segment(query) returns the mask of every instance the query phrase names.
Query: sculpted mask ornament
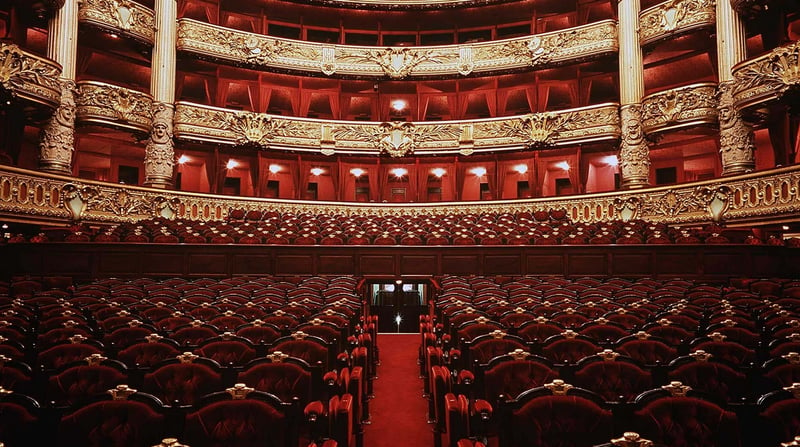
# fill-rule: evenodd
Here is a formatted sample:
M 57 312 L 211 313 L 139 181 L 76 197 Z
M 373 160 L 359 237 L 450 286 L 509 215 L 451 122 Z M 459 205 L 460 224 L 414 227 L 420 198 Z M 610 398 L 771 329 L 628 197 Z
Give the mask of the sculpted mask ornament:
M 118 26 L 125 31 L 130 30 L 134 23 L 134 8 L 128 0 L 114 0 L 112 4 Z
M 619 158 L 623 184 L 629 187 L 638 187 L 645 186 L 648 181 L 650 164 L 649 155 L 649 149 L 644 139 L 644 134 L 641 122 L 641 107 L 638 103 L 621 107 L 620 111 L 622 127 L 621 129 L 622 135 Z
M 386 153 L 393 157 L 400 157 L 412 154 L 416 145 L 413 138 L 414 134 L 414 124 L 406 122 L 387 122 L 381 124 L 382 136 L 377 142 L 382 153 Z
M 728 81 L 719 84 L 718 93 L 718 113 L 720 129 L 720 150 L 723 167 L 723 174 L 730 174 L 746 172 L 753 170 L 755 166 L 754 153 L 755 149 L 754 138 L 751 128 L 744 122 L 739 112 L 735 109 L 733 96 L 734 82 Z
M 373 62 L 379 65 L 386 75 L 393 79 L 400 79 L 409 75 L 416 66 L 426 61 L 438 61 L 433 55 L 433 50 L 414 50 L 407 48 L 395 47 L 379 50 L 371 50 L 366 52 L 366 55 L 361 58 L 363 60 Z
M 171 185 L 175 160 L 173 143 L 172 122 L 174 111 L 171 105 L 160 103 L 156 103 L 153 110 L 153 123 L 150 138 L 145 149 L 145 158 L 144 162 L 145 172 L 145 184 L 150 186 L 163 187 Z
M 74 148 L 74 129 L 76 105 L 75 98 L 76 84 L 70 80 L 63 80 L 61 102 L 48 124 L 43 128 L 40 140 L 40 166 L 45 170 L 67 173 L 71 172 L 71 165 Z

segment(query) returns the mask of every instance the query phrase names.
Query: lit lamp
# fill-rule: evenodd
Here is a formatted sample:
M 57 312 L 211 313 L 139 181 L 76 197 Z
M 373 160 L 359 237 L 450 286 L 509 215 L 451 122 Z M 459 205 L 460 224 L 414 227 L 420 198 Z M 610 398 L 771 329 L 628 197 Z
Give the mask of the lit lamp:
M 398 313 L 395 317 L 395 319 L 394 319 L 397 326 L 397 331 L 399 334 L 400 330 L 400 325 L 402 321 L 402 316 Z

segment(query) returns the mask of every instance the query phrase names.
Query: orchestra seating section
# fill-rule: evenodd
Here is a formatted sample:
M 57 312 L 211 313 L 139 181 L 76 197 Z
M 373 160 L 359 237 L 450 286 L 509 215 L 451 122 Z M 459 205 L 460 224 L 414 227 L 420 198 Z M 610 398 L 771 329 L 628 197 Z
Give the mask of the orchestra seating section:
M 367 394 L 377 358 L 377 320 L 362 307 L 358 277 L 299 277 L 249 277 L 221 279 L 101 279 L 81 284 L 70 284 L 61 278 L 15 279 L 0 284 L 0 439 L 6 447 L 41 445 L 72 446 L 151 446 L 168 437 L 195 447 L 238 446 L 315 447 L 361 446 L 361 424 L 368 419 Z
M 446 276 L 437 278 L 438 292 L 430 313 L 420 317 L 420 371 L 424 379 L 436 446 L 591 446 L 603 444 L 625 432 L 635 432 L 659 446 L 778 447 L 792 442 L 800 433 L 800 279 L 732 279 L 723 285 L 676 279 L 654 279 L 535 277 Z
M 84 224 L 40 233 L 31 237 L 17 235 L 7 239 L 8 243 L 61 241 L 72 242 L 121 242 L 152 243 L 310 245 L 555 245 L 666 244 L 754 244 L 800 246 L 799 239 L 784 240 L 773 236 L 763 239 L 757 236 L 758 231 L 746 228 L 727 228 L 715 223 L 682 228 L 638 220 L 626 222 L 616 220 L 595 224 L 573 223 L 562 210 L 511 213 L 441 214 L 420 216 L 404 215 L 390 216 L 368 215 L 349 216 L 328 214 L 231 210 L 227 220 L 211 221 L 193 221 L 153 219 L 94 228 Z

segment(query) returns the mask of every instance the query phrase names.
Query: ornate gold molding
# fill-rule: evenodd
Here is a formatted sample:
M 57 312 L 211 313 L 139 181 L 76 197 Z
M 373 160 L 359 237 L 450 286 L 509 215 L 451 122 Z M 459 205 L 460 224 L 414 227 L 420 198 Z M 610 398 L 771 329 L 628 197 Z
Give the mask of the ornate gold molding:
M 10 93 L 14 97 L 33 102 L 54 109 L 61 103 L 62 87 L 59 77 L 62 70 L 60 65 L 54 62 L 23 50 L 16 45 L 7 43 L 0 43 L 0 89 Z
M 732 70 L 735 83 L 732 93 L 734 103 L 737 109 L 749 107 L 780 98 L 791 90 L 797 90 L 800 85 L 800 41 L 781 47 L 779 47 L 764 55 L 738 64 Z
M 461 76 L 471 74 L 483 74 L 568 63 L 615 53 L 618 49 L 616 24 L 612 19 L 561 31 L 519 38 L 460 45 L 380 48 L 380 47 L 333 45 L 278 38 L 245 32 L 208 24 L 189 19 L 179 19 L 177 49 L 233 64 L 243 64 L 255 67 L 311 74 L 354 76 L 366 78 L 387 78 L 394 79 Z
M 714 220 L 755 222 L 793 217 L 800 213 L 800 165 L 673 186 L 566 197 L 481 202 L 385 204 L 364 204 L 329 202 L 298 202 L 251 198 L 233 199 L 223 196 L 162 190 L 83 180 L 0 165 L 0 215 L 49 222 L 66 222 L 77 219 L 95 222 L 132 222 L 151 217 L 178 218 L 194 220 L 213 220 L 225 218 L 229 209 L 262 210 L 297 213 L 400 216 L 409 215 L 532 212 L 563 208 L 574 222 L 594 223 L 617 219 L 639 219 L 670 224 L 690 224 Z
M 79 122 L 97 124 L 139 132 L 149 132 L 152 125 L 152 118 L 151 109 L 153 101 L 152 97 L 148 94 L 125 88 L 95 81 L 81 81 L 76 84 L 78 89 L 77 100 L 77 118 Z
M 640 41 L 643 46 L 682 33 L 705 27 L 714 27 L 716 18 L 716 0 L 667 0 L 667 1 L 644 10 L 639 14 L 640 31 L 639 29 Z
M 619 118 L 616 104 L 604 104 L 561 111 L 493 119 L 439 122 L 372 123 L 294 118 L 230 110 L 182 102 L 176 106 L 175 125 L 175 137 L 182 139 L 236 145 L 253 145 L 264 148 L 291 150 L 320 151 L 328 155 L 335 153 L 374 155 L 385 153 L 395 157 L 412 153 L 432 155 L 464 152 L 466 147 L 471 152 L 514 150 L 522 148 L 565 145 L 619 138 L 620 132 Z
M 650 134 L 699 125 L 717 124 L 716 83 L 698 83 L 656 93 L 646 96 L 642 101 L 642 125 L 646 133 Z
M 385 10 L 419 10 L 453 8 L 483 6 L 492 4 L 509 3 L 519 0 L 294 0 L 300 3 L 306 4 L 310 3 L 315 4 L 319 4 L 336 7 L 364 9 Z
M 154 43 L 155 27 L 154 11 L 132 0 L 81 0 L 79 10 L 79 21 L 112 32 L 130 36 L 137 40 L 150 44 Z

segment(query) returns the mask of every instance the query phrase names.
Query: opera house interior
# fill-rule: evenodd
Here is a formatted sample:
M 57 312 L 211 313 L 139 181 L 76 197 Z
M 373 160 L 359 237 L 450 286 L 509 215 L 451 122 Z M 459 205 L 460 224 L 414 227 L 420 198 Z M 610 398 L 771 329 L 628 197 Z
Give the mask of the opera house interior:
M 437 447 L 800 447 L 800 0 L 0 0 L 0 447 L 386 447 L 406 444 Z

